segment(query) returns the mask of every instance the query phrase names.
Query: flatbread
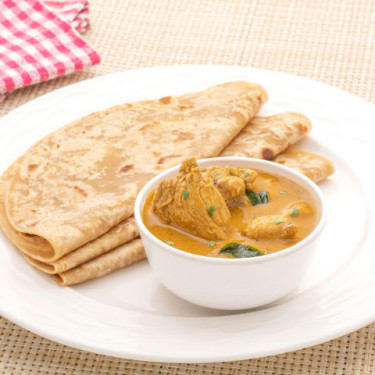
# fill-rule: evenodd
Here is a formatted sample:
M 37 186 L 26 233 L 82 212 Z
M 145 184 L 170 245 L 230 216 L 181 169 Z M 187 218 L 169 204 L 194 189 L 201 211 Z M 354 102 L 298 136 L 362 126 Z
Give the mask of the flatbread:
M 16 246 L 23 254 L 26 260 L 31 264 L 42 271 L 48 273 L 53 274 L 66 271 L 113 249 L 137 237 L 139 233 L 133 215 L 114 227 L 106 233 L 90 242 L 55 261 L 50 263 L 41 262 L 26 255 L 23 251 L 24 245 L 29 246 L 29 240 L 34 247 L 37 243 L 33 237 L 16 231 L 10 224 L 6 217 L 4 199 L 6 187 L 6 183 L 0 183 L 0 225 L 3 230 Z M 11 168 L 3 174 L 2 178 L 7 179 L 11 173 Z
M 123 105 L 89 115 L 66 126 L 49 135 L 28 150 L 20 159 L 11 174 L 12 178 L 4 177 L 0 183 L 5 185 L 5 208 L 0 215 L 5 215 L 0 222 L 8 221 L 14 231 L 9 238 L 17 244 L 15 236 L 23 238 L 22 251 L 31 258 L 44 262 L 51 263 L 102 235 L 133 214 L 134 199 L 145 182 L 161 171 L 179 163 L 190 155 L 200 158 L 217 156 L 259 110 L 268 97 L 262 86 L 244 82 L 233 82 L 212 87 L 202 92 Z M 8 235 L 6 226 L 2 225 Z
M 272 116 L 264 117 L 255 117 L 241 132 L 224 150 L 220 156 L 234 156 L 249 157 L 270 160 L 293 144 L 305 137 L 311 129 L 311 121 L 305 116 L 298 113 L 287 112 Z
M 302 150 L 295 148 L 290 148 L 276 157 L 274 161 L 278 163 L 289 167 L 303 174 L 309 178 L 316 183 L 321 181 L 333 174 L 334 170 L 334 166 L 332 162 L 324 157 L 320 155 L 307 151 Z
M 271 160 L 287 166 L 300 172 L 315 182 L 319 182 L 331 175 L 334 171 L 334 167 L 332 162 L 322 156 L 306 151 L 289 147 L 306 136 L 311 129 L 311 122 L 307 117 L 299 113 L 288 112 L 266 117 L 255 117 L 222 152 L 220 156 L 240 156 Z
M 64 286 L 77 284 L 94 278 L 100 277 L 134 263 L 145 258 L 146 257 L 141 239 L 136 239 L 118 247 L 111 251 L 68 271 L 52 276 L 59 284 Z
M 51 274 L 61 273 L 76 267 L 114 249 L 123 244 L 135 239 L 139 234 L 135 221 L 134 216 L 131 217 L 117 225 L 101 236 L 71 252 L 56 261 L 49 263 L 42 262 L 25 255 L 25 259 L 32 265 L 44 272 Z

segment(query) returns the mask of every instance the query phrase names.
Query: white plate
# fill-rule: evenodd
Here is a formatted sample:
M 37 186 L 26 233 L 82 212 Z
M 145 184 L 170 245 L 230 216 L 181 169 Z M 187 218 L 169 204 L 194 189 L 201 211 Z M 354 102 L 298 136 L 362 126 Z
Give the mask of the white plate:
M 59 287 L 48 277 L 30 267 L 1 233 L 0 240 L 0 313 L 26 329 L 58 342 L 94 352 L 133 359 L 175 362 L 202 362 L 236 360 L 271 355 L 302 348 L 332 339 L 357 329 L 375 320 L 375 256 L 374 235 L 369 229 L 375 213 L 373 160 L 375 107 L 366 101 L 332 87 L 306 79 L 286 74 L 242 67 L 204 66 L 173 66 L 118 73 L 84 81 L 58 90 L 25 104 L 0 120 L 0 173 L 28 147 L 48 133 L 72 120 L 94 111 L 123 102 L 195 91 L 220 82 L 240 79 L 260 83 L 268 90 L 270 99 L 260 114 L 267 115 L 284 111 L 304 112 L 313 122 L 312 134 L 298 146 L 323 154 L 336 163 L 336 174 L 320 185 L 329 202 L 327 224 L 319 240 L 320 248 L 297 294 L 268 307 L 250 311 L 228 312 L 209 310 L 192 305 L 177 298 L 159 284 L 144 261 L 105 277 L 74 287 Z

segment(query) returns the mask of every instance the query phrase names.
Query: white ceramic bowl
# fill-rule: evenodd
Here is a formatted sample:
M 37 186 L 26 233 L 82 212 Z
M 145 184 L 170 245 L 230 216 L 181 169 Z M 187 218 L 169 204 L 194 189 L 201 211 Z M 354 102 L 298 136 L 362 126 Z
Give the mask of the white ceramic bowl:
M 233 166 L 253 168 L 287 177 L 299 184 L 308 190 L 317 203 L 321 216 L 320 221 L 312 233 L 300 242 L 287 249 L 260 257 L 231 259 L 207 257 L 193 254 L 180 250 L 168 245 L 151 234 L 142 221 L 142 211 L 147 196 L 162 180 L 178 175 L 179 165 L 156 176 L 143 187 L 138 196 L 135 203 L 135 218 L 151 268 L 164 286 L 183 299 L 202 306 L 219 309 L 233 310 L 257 307 L 275 301 L 296 290 L 308 266 L 315 247 L 315 240 L 325 224 L 326 214 L 326 207 L 322 193 L 315 183 L 296 171 L 276 163 L 257 159 L 234 157 L 220 157 L 198 160 L 198 165 L 203 169 L 216 165 L 223 166 Z

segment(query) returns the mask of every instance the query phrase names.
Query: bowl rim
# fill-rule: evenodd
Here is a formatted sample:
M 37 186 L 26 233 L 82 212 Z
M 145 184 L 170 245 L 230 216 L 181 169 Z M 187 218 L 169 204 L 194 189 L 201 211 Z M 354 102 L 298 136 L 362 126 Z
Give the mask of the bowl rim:
M 300 181 L 296 181 L 294 178 L 301 180 L 309 187 L 307 189 L 310 194 L 312 189 L 320 201 L 316 202 L 321 205 L 320 219 L 317 225 L 311 233 L 298 243 L 280 251 L 263 256 L 246 258 L 220 258 L 194 254 L 188 252 L 174 247 L 167 244 L 153 235 L 144 224 L 142 218 L 143 204 L 141 208 L 142 201 L 146 193 L 156 187 L 161 180 L 168 178 L 177 173 L 181 165 L 181 163 L 160 173 L 155 176 L 145 184 L 138 194 L 134 206 L 134 213 L 136 224 L 141 235 L 145 235 L 152 242 L 158 247 L 174 255 L 195 261 L 207 263 L 226 264 L 236 265 L 241 264 L 275 261 L 277 259 L 288 256 L 300 250 L 302 250 L 312 242 L 321 232 L 326 222 L 327 214 L 327 204 L 324 196 L 318 185 L 301 173 L 288 167 L 268 160 L 244 157 L 218 157 L 197 159 L 198 166 L 203 163 L 213 163 L 213 167 L 217 161 L 228 161 L 229 165 L 231 161 L 260 164 L 253 167 L 246 165 L 241 167 L 252 168 L 262 170 L 262 166 L 266 166 L 274 168 L 281 172 L 276 171 L 271 173 L 279 174 L 300 185 Z M 203 167 L 208 167 L 211 165 L 206 165 Z

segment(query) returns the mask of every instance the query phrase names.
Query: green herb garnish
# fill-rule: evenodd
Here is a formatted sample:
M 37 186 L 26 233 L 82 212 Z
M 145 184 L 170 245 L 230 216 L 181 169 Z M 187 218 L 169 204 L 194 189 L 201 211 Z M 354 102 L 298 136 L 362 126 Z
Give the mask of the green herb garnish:
M 225 245 L 225 246 L 221 248 L 220 253 L 230 255 L 235 258 L 245 258 L 258 256 L 263 255 L 262 252 L 255 248 L 249 245 L 242 244 L 234 242 L 232 242 Z
M 189 193 L 186 189 L 185 191 L 183 191 L 182 195 L 183 193 L 183 197 L 184 199 L 188 199 L 189 197 Z
M 299 211 L 299 209 L 297 208 L 293 208 L 292 212 L 290 216 L 292 217 L 296 217 L 298 215 Z
M 268 254 L 268 250 L 265 250 L 263 254 L 265 255 Z
M 269 193 L 266 191 L 265 190 L 258 193 L 253 192 L 255 191 L 250 190 L 246 190 L 246 194 L 252 205 L 255 206 L 261 204 L 268 204 L 270 199 L 269 197 Z
M 216 209 L 212 204 L 209 208 L 208 213 L 208 215 L 212 217 L 213 216 Z
M 286 191 L 282 190 L 280 191 L 279 192 L 279 193 L 284 195 L 288 194 Z
M 209 241 L 208 240 L 207 245 L 211 247 L 216 245 L 216 242 L 214 241 Z
M 165 240 L 165 244 L 166 243 L 171 246 L 175 245 L 174 244 L 174 242 L 173 241 Z
M 283 222 L 283 220 L 281 219 L 277 219 L 276 221 L 275 219 L 275 224 L 279 224 Z
M 241 174 L 241 177 L 247 178 L 249 176 L 249 172 L 244 172 L 246 173 Z

